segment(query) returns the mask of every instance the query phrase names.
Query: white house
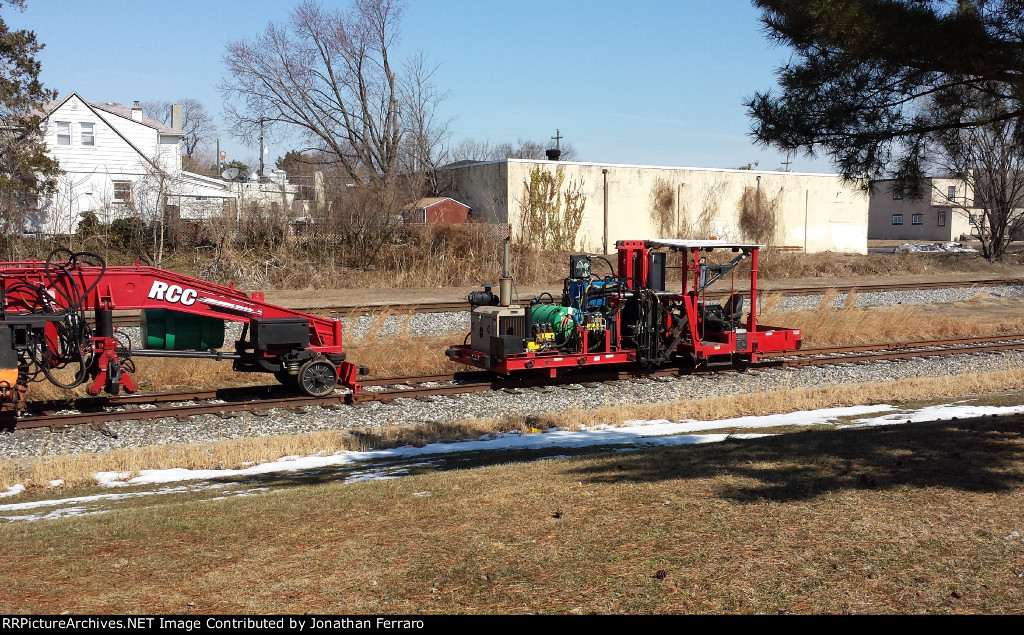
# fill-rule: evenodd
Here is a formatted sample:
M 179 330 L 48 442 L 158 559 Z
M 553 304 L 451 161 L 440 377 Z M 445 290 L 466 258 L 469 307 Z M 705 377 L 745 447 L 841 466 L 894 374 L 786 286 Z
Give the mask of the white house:
M 58 179 L 56 191 L 48 200 L 40 201 L 39 210 L 30 221 L 29 231 L 57 234 L 73 233 L 84 212 L 94 212 L 101 222 L 108 223 L 120 217 L 137 216 L 147 222 L 168 218 L 199 219 L 221 214 L 225 202 L 237 198 L 221 180 L 183 171 L 180 151 L 182 108 L 174 105 L 170 127 L 144 115 L 137 102 L 131 107 L 115 102 L 87 102 L 75 92 L 67 97 L 46 105 L 42 112 L 44 138 L 51 155 L 58 160 L 63 173 Z

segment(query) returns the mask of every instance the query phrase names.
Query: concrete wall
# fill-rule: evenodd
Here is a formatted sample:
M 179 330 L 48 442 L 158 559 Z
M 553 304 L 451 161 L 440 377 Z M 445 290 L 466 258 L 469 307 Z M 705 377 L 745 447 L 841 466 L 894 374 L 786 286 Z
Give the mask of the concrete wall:
M 854 187 L 846 186 L 836 175 L 567 162 L 508 160 L 458 166 L 451 171 L 454 184 L 449 195 L 473 207 L 475 217 L 492 222 L 510 223 L 514 237 L 519 235 L 522 226 L 521 205 L 532 170 L 564 171 L 563 190 L 571 185 L 578 187 L 585 197 L 584 219 L 577 240 L 578 249 L 602 251 L 606 239 L 610 251 L 617 240 L 661 237 L 706 238 L 713 235 L 725 240 L 746 240 L 739 222 L 745 190 L 754 196 L 760 190 L 764 203 L 776 209 L 776 226 L 774 244 L 813 252 L 832 251 L 867 253 L 868 197 Z M 655 194 L 670 191 L 671 208 L 666 217 L 655 210 Z M 608 210 L 608 236 L 604 234 L 606 199 Z
M 229 190 L 237 196 L 237 204 L 240 209 L 244 209 L 248 206 L 258 206 L 275 209 L 289 219 L 308 215 L 307 201 L 297 200 L 298 186 L 293 184 L 269 182 L 247 182 L 227 182 Z

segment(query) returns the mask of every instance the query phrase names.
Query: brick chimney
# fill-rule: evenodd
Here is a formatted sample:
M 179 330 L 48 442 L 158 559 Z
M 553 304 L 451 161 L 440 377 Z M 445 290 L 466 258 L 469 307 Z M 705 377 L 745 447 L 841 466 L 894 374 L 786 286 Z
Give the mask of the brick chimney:
M 136 100 L 133 104 L 131 111 L 131 119 L 134 121 L 141 122 L 143 117 L 142 108 L 141 110 L 140 102 Z
M 171 129 L 177 132 L 181 132 L 183 124 L 183 108 L 182 104 L 173 104 L 171 114 Z

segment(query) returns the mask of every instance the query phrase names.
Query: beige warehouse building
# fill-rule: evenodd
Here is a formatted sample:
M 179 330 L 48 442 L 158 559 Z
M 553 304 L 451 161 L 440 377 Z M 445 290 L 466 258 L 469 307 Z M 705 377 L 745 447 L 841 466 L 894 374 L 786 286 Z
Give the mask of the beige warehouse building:
M 488 222 L 509 223 L 514 238 L 523 236 L 531 208 L 531 188 L 546 171 L 552 181 L 561 180 L 560 194 L 575 193 L 583 209 L 575 244 L 576 249 L 595 251 L 613 249 L 616 240 L 675 237 L 754 241 L 805 252 L 838 252 L 867 253 L 868 197 L 854 186 L 845 184 L 837 175 L 770 171 L 716 169 L 510 159 L 452 165 L 447 171 L 451 186 L 445 194 L 472 206 L 474 217 Z
M 883 240 L 932 241 L 947 242 L 969 239 L 981 228 L 984 210 L 974 208 L 970 189 L 963 180 L 949 178 L 933 177 L 925 179 L 922 198 L 904 197 L 892 180 L 875 181 L 869 204 L 869 238 Z

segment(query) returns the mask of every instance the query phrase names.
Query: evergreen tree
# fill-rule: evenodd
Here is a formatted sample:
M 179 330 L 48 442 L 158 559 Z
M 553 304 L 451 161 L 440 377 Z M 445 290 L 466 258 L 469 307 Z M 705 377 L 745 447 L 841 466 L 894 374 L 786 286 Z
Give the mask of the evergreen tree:
M 45 45 L 37 42 L 34 32 L 25 30 L 11 31 L 0 16 L 0 231 L 4 235 L 24 230 L 27 212 L 36 206 L 38 197 L 52 192 L 59 169 L 58 162 L 47 155 L 40 126 L 42 118 L 40 107 L 56 97 L 56 91 L 45 89 L 39 79 L 41 64 L 35 57 Z M 25 0 L 8 0 L 6 4 L 24 10 Z
M 777 71 L 779 92 L 756 93 L 746 104 L 753 121 L 753 136 L 764 145 L 813 154 L 823 151 L 842 174 L 867 186 L 869 179 L 895 174 L 905 194 L 918 196 L 927 144 L 937 136 L 1024 118 L 1024 0 L 754 0 L 770 38 L 794 49 L 794 60 Z M 973 107 L 979 96 L 999 102 L 999 109 Z M 1014 126 L 1017 135 L 1024 127 Z

